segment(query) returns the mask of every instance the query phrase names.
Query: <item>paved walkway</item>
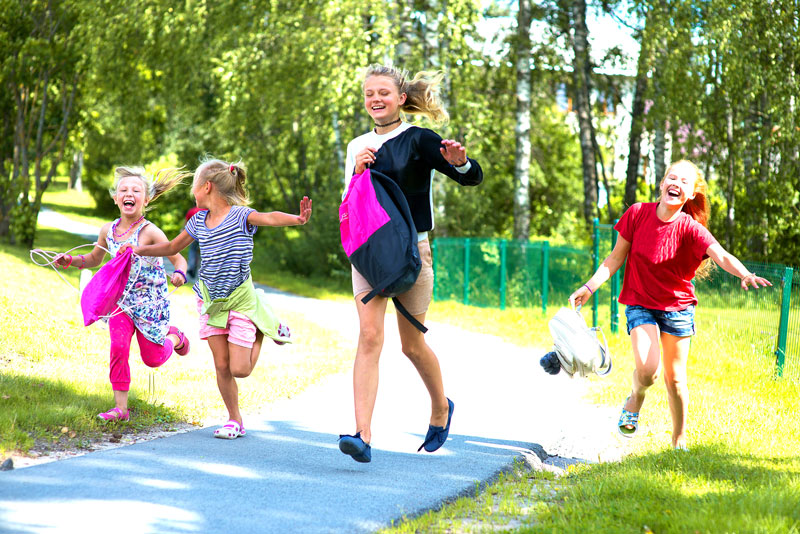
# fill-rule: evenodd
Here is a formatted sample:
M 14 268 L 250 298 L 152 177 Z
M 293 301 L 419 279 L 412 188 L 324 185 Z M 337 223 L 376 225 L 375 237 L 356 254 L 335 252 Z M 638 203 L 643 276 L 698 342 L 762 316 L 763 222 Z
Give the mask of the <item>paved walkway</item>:
M 386 343 L 381 362 L 381 384 L 374 417 L 372 464 L 359 464 L 337 450 L 337 434 L 353 432 L 352 390 L 350 373 L 333 376 L 295 398 L 272 405 L 260 416 L 248 416 L 248 436 L 232 441 L 213 439 L 213 427 L 0 474 L 0 533 L 68 532 L 163 533 L 229 532 L 246 533 L 297 532 L 310 533 L 373 532 L 406 515 L 411 516 L 439 506 L 445 500 L 474 491 L 476 484 L 488 481 L 521 457 L 562 466 L 574 461 L 616 460 L 623 447 L 613 431 L 618 411 L 589 405 L 582 396 L 586 382 L 545 374 L 537 364 L 543 350 L 524 349 L 491 336 L 471 333 L 449 325 L 430 323 L 427 338 L 440 359 L 448 396 L 456 403 L 449 442 L 434 454 L 416 453 L 426 431 L 430 407 L 426 391 L 410 363 L 400 354 L 394 315 L 387 315 Z M 300 310 L 312 321 L 354 336 L 358 327 L 353 304 L 321 301 L 272 292 L 271 299 L 276 310 Z

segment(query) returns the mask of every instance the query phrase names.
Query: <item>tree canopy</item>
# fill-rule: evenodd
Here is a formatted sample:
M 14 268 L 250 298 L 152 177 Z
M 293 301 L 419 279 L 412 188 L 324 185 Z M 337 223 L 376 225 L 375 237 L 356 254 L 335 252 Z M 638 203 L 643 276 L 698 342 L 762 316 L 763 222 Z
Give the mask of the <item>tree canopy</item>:
M 283 0 L 163 1 L 0 0 L 1 122 L 0 237 L 32 244 L 41 197 L 55 174 L 67 174 L 75 152 L 83 154 L 85 181 L 105 216 L 116 216 L 107 192 L 114 165 L 167 162 L 193 169 L 205 153 L 246 163 L 254 208 L 295 212 L 303 194 L 315 199 L 316 214 L 299 239 L 296 232 L 261 232 L 283 266 L 301 274 L 330 274 L 347 266 L 338 244 L 337 209 L 343 185 L 343 158 L 347 141 L 371 128 L 361 97 L 362 72 L 369 63 L 393 63 L 412 71 L 442 69 L 446 75 L 442 95 L 452 119 L 439 133 L 461 140 L 484 168 L 485 180 L 479 189 L 461 188 L 441 177 L 435 182 L 436 235 L 514 237 L 516 217 L 525 216 L 528 235 L 572 241 L 586 239 L 585 215 L 594 211 L 607 223 L 633 200 L 650 201 L 654 173 L 672 159 L 688 158 L 696 162 L 709 178 L 713 232 L 727 248 L 746 259 L 794 263 L 800 252 L 800 189 L 798 108 L 798 7 L 796 2 L 759 0 L 737 4 L 715 0 L 545 1 L 525 5 L 534 20 L 529 46 L 515 27 L 518 4 L 498 1 L 484 12 L 478 0 L 425 0 L 380 2 Z M 641 46 L 643 58 L 628 58 L 632 75 L 603 74 L 603 65 L 572 53 L 586 44 L 583 8 L 590 17 L 611 10 L 626 21 Z M 633 116 L 629 145 L 639 148 L 626 180 L 611 171 L 618 159 L 625 168 L 628 154 L 613 153 L 607 119 L 609 105 Z M 187 187 L 149 214 L 171 236 L 180 231 L 183 213 L 194 203 Z M 581 97 L 584 131 L 597 136 L 589 150 L 573 115 L 556 101 L 560 92 Z M 519 209 L 520 157 L 526 157 L 528 210 Z M 528 148 L 519 153 L 520 108 L 528 118 Z M 530 64 L 528 86 L 520 86 L 520 65 Z M 599 181 L 606 192 L 607 210 L 596 204 Z M 486 35 L 493 22 L 503 21 L 510 30 Z M 575 19 L 581 24 L 575 48 Z M 575 64 L 585 76 L 573 76 Z

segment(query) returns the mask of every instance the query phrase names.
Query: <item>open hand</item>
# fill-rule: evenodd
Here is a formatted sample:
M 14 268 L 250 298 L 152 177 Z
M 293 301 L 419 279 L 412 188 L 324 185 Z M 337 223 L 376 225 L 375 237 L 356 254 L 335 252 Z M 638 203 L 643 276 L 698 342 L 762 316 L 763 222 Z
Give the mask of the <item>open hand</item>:
M 774 285 L 770 281 L 753 273 L 750 273 L 741 279 L 741 286 L 744 290 L 748 290 L 750 285 L 757 289 L 760 287 L 765 287 Z
M 448 139 L 444 139 L 440 148 L 440 152 L 446 161 L 453 166 L 460 167 L 466 164 L 468 160 L 466 154 L 466 148 L 456 141 Z
M 300 203 L 300 213 L 298 216 L 298 224 L 303 225 L 307 223 L 311 216 L 312 210 L 312 200 L 305 196 L 304 196 Z

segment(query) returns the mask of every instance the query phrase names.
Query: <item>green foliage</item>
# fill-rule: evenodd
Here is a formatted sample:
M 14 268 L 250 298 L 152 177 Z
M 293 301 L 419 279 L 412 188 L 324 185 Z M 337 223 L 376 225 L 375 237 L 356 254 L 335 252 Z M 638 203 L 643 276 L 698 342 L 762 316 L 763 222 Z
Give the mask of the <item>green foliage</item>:
M 796 75 L 800 42 L 796 39 L 798 10 L 796 3 L 759 1 L 733 4 L 722 1 L 676 3 L 641 1 L 636 3 L 648 16 L 648 28 L 643 38 L 654 39 L 656 54 L 650 97 L 653 105 L 648 115 L 650 128 L 657 120 L 666 120 L 673 140 L 673 159 L 685 157 L 696 161 L 709 176 L 714 212 L 710 227 L 720 241 L 733 252 L 753 260 L 788 263 L 796 263 L 800 248 L 796 213 L 800 206 L 800 162 L 797 151 L 800 135 L 797 126 L 800 115 L 796 102 L 800 81 Z M 733 208 L 734 218 L 727 220 L 728 208 Z
M 151 164 L 168 157 L 192 170 L 205 154 L 245 161 L 254 208 L 295 212 L 303 194 L 315 199 L 315 214 L 299 240 L 278 232 L 263 232 L 261 239 L 297 272 L 327 274 L 347 271 L 335 228 L 335 214 L 343 182 L 343 155 L 347 141 L 371 128 L 361 97 L 361 69 L 372 62 L 392 62 L 411 70 L 444 69 L 446 76 L 441 92 L 453 120 L 436 130 L 464 142 L 485 170 L 485 182 L 477 188 L 463 188 L 440 176 L 435 181 L 436 236 L 512 237 L 515 106 L 514 32 L 492 37 L 501 47 L 491 53 L 475 45 L 486 41 L 477 29 L 486 19 L 514 16 L 508 5 L 494 2 L 484 13 L 478 0 L 361 3 L 351 0 L 323 3 L 262 0 L 176 3 L 161 0 L 66 2 L 52 4 L 60 23 L 51 47 L 31 30 L 46 3 L 3 0 L 0 18 L 0 72 L 4 89 L 32 83 L 45 66 L 57 67 L 61 82 L 49 84 L 44 146 L 54 139 L 66 99 L 64 76 L 76 75 L 77 90 L 64 157 L 79 149 L 85 156 L 84 183 L 94 196 L 97 214 L 110 219 L 117 214 L 107 192 L 114 166 Z M 695 159 L 710 177 L 713 233 L 732 251 L 747 258 L 789 263 L 800 254 L 800 224 L 794 215 L 800 207 L 800 159 L 798 155 L 797 6 L 789 3 L 665 2 L 638 0 L 629 4 L 632 22 L 647 20 L 648 27 L 631 30 L 653 54 L 645 138 L 665 122 L 675 156 Z M 577 135 L 566 114 L 553 105 L 556 92 L 571 84 L 561 51 L 570 3 L 553 0 L 536 6 L 533 15 L 550 26 L 534 43 L 532 76 L 531 234 L 572 243 L 583 241 L 581 163 Z M 14 160 L 15 102 L 12 90 L 0 91 L 0 149 L 2 156 L 0 235 L 9 230 L 13 202 L 20 200 L 14 227 L 24 239 L 39 208 L 37 196 L 49 183 L 35 183 L 38 162 Z M 182 215 L 194 203 L 187 188 L 155 206 L 152 216 L 171 235 L 181 228 Z M 607 175 L 616 159 L 613 130 L 599 117 L 596 127 Z M 595 87 L 616 104 L 628 81 L 595 73 Z M 611 179 L 610 212 L 603 210 L 603 218 L 619 215 L 623 190 Z M 41 177 L 60 157 L 57 149 L 42 161 Z M 622 2 L 603 2 L 590 7 L 621 8 Z M 608 65 L 619 61 L 619 51 L 610 52 Z M 19 69 L 22 52 L 30 69 Z M 640 198 L 650 200 L 645 186 Z

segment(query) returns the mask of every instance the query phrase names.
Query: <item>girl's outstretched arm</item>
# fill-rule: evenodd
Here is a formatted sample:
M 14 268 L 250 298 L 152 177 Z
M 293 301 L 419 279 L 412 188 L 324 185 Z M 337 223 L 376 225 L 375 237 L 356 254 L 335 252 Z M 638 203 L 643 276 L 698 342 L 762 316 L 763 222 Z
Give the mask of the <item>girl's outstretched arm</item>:
M 153 256 L 170 257 L 170 260 L 182 250 L 191 244 L 193 238 L 184 229 L 178 236 L 171 241 L 133 247 L 126 245 L 120 248 L 119 253 L 123 252 L 128 248 L 132 248 L 134 253 L 144 256 Z M 186 264 L 184 259 L 184 269 Z
M 162 230 L 151 223 L 142 230 L 139 241 L 141 244 L 139 248 L 146 246 L 165 244 L 169 243 L 168 239 Z M 176 270 L 172 275 L 170 280 L 175 287 L 179 287 L 187 281 L 185 273 L 189 265 L 180 253 L 168 256 L 168 258 Z
M 90 253 L 82 255 L 71 254 L 60 254 L 55 257 L 54 263 L 64 268 L 71 266 L 79 268 L 93 268 L 99 266 L 102 262 L 106 254 L 106 250 L 97 245 L 101 243 L 105 243 L 105 239 L 107 235 L 112 223 L 108 222 L 101 229 L 94 247 Z
M 277 211 L 271 212 L 252 212 L 248 215 L 247 222 L 252 225 L 259 226 L 284 226 L 303 225 L 307 223 L 310 218 L 312 211 L 312 201 L 308 197 L 304 196 L 300 203 L 300 215 L 295 215 Z
M 622 236 L 618 236 L 616 244 L 609 256 L 605 259 L 589 281 L 572 293 L 569 298 L 570 305 L 574 307 L 578 305 L 584 305 L 595 291 L 617 271 L 623 264 L 627 256 L 630 249 L 631 243 L 623 238 Z
M 750 272 L 737 258 L 725 250 L 720 244 L 716 243 L 709 246 L 705 253 L 718 265 L 727 272 L 741 279 L 741 287 L 747 291 L 750 285 L 757 289 L 761 286 L 762 287 L 772 286 L 772 283 L 766 279 Z

